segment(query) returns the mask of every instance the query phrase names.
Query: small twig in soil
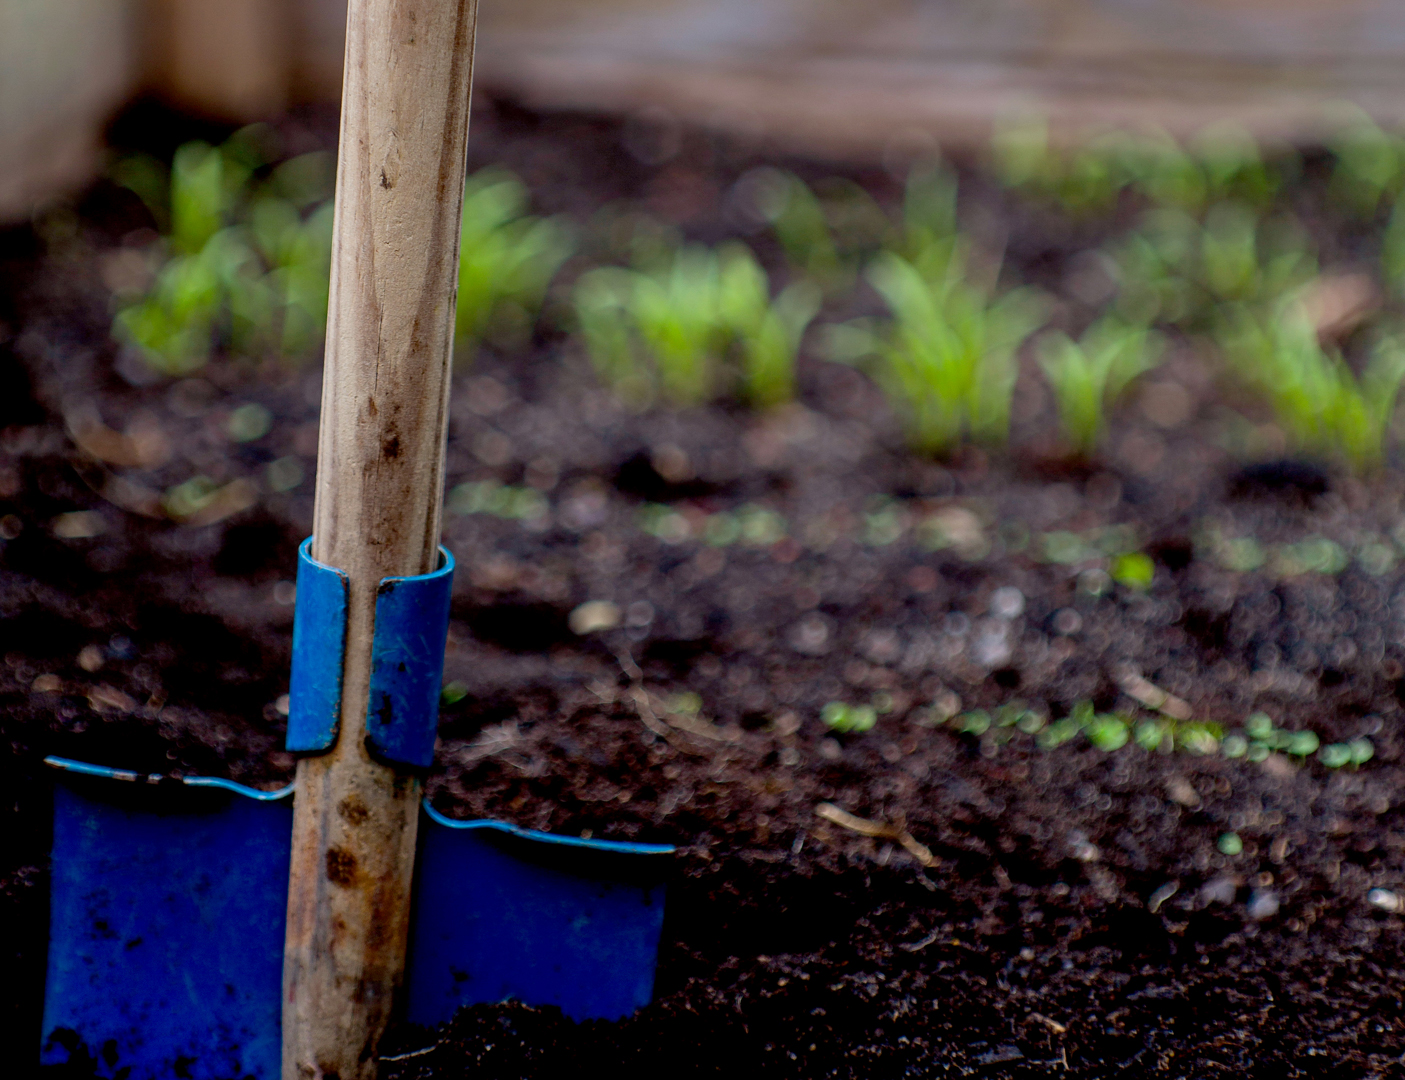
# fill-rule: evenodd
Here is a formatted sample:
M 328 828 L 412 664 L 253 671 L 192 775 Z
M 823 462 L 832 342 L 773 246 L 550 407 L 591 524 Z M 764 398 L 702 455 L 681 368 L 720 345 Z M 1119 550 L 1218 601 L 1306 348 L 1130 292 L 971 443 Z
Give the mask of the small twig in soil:
M 815 810 L 816 815 L 834 824 L 865 836 L 895 840 L 924 867 L 934 867 L 941 861 L 927 847 L 916 840 L 905 828 L 892 824 L 860 818 L 845 811 L 831 803 L 820 803 Z
M 617 659 L 623 672 L 631 681 L 630 696 L 634 703 L 641 722 L 654 735 L 664 739 L 676 749 L 691 756 L 706 757 L 708 753 L 685 745 L 671 728 L 659 720 L 653 709 L 651 701 L 642 681 L 642 672 L 627 650 L 618 654 Z
M 1148 911 L 1153 914 L 1157 913 L 1162 905 L 1176 894 L 1181 884 L 1178 879 L 1162 885 L 1151 894 L 1148 900 Z
M 925 937 L 916 942 L 900 943 L 898 947 L 906 951 L 914 953 L 920 951 L 936 941 L 939 936 L 939 931 L 934 930 Z
M 393 1055 L 381 1056 L 377 1059 L 381 1062 L 396 1062 L 410 1059 L 426 1055 L 438 1049 L 443 1044 L 436 1041 L 433 1045 L 415 1050 Z
M 1055 1034 L 1065 1034 L 1068 1030 L 1066 1026 L 1038 1012 L 1032 1012 L 1026 1017 L 1026 1022 L 1037 1022 L 1042 1024 Z
M 1124 668 L 1116 673 L 1116 679 L 1120 688 L 1131 697 L 1146 707 L 1156 710 L 1173 719 L 1184 721 L 1190 719 L 1193 711 L 1189 703 L 1156 686 L 1132 668 Z

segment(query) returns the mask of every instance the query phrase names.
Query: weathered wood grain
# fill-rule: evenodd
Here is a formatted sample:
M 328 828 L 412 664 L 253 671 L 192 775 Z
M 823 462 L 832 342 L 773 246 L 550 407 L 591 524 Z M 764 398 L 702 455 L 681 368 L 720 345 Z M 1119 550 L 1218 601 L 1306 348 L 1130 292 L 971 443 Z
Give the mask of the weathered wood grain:
M 349 11 L 314 527 L 314 558 L 348 572 L 349 614 L 340 735 L 334 751 L 299 762 L 284 978 L 283 1080 L 368 1080 L 376 1074 L 376 1049 L 403 971 L 421 783 L 417 778 L 372 760 L 363 745 L 376 588 L 382 577 L 425 573 L 437 565 L 456 277 L 477 0 L 352 0 Z

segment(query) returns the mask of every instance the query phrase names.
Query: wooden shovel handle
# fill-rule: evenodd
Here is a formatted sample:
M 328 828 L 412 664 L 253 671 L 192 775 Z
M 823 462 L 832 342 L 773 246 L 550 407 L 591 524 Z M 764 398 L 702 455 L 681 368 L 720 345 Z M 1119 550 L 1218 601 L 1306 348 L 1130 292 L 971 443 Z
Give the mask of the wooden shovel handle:
M 299 761 L 284 972 L 283 1080 L 370 1080 L 376 1073 L 377 1049 L 403 971 L 421 784 L 418 779 L 370 759 L 363 742 L 376 588 L 383 577 L 423 574 L 435 568 L 439 538 L 454 310 L 477 0 L 351 0 L 349 6 L 316 497 L 313 556 L 349 575 L 348 618 L 339 739 L 331 752 Z

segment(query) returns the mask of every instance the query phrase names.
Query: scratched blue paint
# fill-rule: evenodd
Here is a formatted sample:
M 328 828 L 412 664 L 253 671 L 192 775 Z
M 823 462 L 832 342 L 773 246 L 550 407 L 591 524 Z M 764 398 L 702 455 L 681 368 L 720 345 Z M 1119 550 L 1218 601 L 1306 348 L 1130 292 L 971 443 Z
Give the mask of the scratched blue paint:
M 455 559 L 442 547 L 440 568 L 426 575 L 383 578 L 377 594 L 366 724 L 366 745 L 375 755 L 387 761 L 422 768 L 432 765 Z
M 343 571 L 315 561 L 310 554 L 311 536 L 299 546 L 293 638 L 293 650 L 286 749 L 291 752 L 313 753 L 326 751 L 336 744 L 339 727 L 347 617 L 348 577 Z
M 55 792 L 50 939 L 41 1058 L 46 1065 L 92 1065 L 91 1075 L 106 1079 L 278 1080 L 280 1065 L 280 985 L 290 851 L 292 787 L 264 793 L 213 777 L 178 782 L 50 757 L 48 763 L 64 771 Z M 662 922 L 668 846 L 557 837 L 491 821 L 451 822 L 425 804 L 411 919 L 411 946 L 406 975 L 407 1015 L 415 1023 L 440 1024 L 461 1004 L 514 998 L 533 1005 L 556 1005 L 575 1019 L 617 1019 L 649 1001 Z

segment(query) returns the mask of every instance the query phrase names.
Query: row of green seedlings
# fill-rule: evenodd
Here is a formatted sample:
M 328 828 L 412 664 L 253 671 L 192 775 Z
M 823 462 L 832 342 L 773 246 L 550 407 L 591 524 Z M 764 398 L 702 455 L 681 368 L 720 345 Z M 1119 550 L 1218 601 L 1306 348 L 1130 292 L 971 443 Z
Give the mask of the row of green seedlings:
M 1155 561 L 1141 549 L 1135 528 L 1125 525 L 1104 526 L 1078 532 L 1066 530 L 1032 533 L 1019 522 L 1007 522 L 993 538 L 975 513 L 963 507 L 944 507 L 928 513 L 914 513 L 893 498 L 876 496 L 855 523 L 854 539 L 867 547 L 886 547 L 910 537 L 919 549 L 929 552 L 948 551 L 969 562 L 989 558 L 998 543 L 1001 554 L 1028 553 L 1038 562 L 1102 570 L 1112 582 L 1136 589 L 1149 589 L 1155 577 Z M 1369 533 L 1350 547 L 1316 535 L 1283 544 L 1264 544 L 1254 538 L 1228 536 L 1213 522 L 1197 528 L 1194 540 L 1195 557 L 1238 573 L 1262 571 L 1279 580 L 1310 574 L 1338 576 L 1354 564 L 1370 576 L 1383 576 L 1395 569 L 1405 548 L 1405 528 L 1394 538 Z M 715 547 L 739 546 L 765 549 L 796 533 L 784 515 L 768 507 L 748 503 L 734 510 L 711 511 L 692 505 L 647 504 L 639 509 L 635 523 L 641 531 L 670 546 L 698 542 Z M 540 525 L 549 520 L 550 502 L 545 494 L 535 488 L 485 480 L 457 484 L 446 496 L 446 508 L 458 515 L 481 514 Z M 798 539 L 808 550 L 825 550 L 843 533 L 833 520 L 820 519 L 799 531 Z M 269 465 L 271 489 L 287 491 L 287 481 L 273 478 L 288 471 L 288 463 L 282 459 Z
M 1265 400 L 1296 451 L 1369 471 L 1380 465 L 1405 365 L 1405 346 L 1392 326 L 1376 327 L 1359 377 L 1337 348 L 1321 340 L 1310 306 L 1318 265 L 1306 232 L 1291 217 L 1239 202 L 1212 202 L 1198 217 L 1180 208 L 1152 208 L 1133 232 L 1098 255 L 1118 286 L 1113 304 L 1076 339 L 1056 331 L 1041 335 L 1035 353 L 1053 391 L 1064 441 L 1074 457 L 1092 457 L 1106 431 L 1106 415 L 1133 381 L 1159 363 L 1164 342 L 1154 325 L 1207 336 L 1225 358 L 1227 372 Z M 978 259 L 955 223 L 955 179 L 941 169 L 924 169 L 913 176 L 900 224 L 868 228 L 868 241 L 846 251 L 814 193 L 793 175 L 769 176 L 762 201 L 791 260 L 791 276 L 820 287 L 852 284 L 852 266 L 866 259 L 865 277 L 886 304 L 891 316 L 823 327 L 822 352 L 827 359 L 860 365 L 873 376 L 905 423 L 911 445 L 923 454 L 946 455 L 967 440 L 997 446 L 1006 442 L 1020 350 L 1046 321 L 1048 304 L 1032 289 L 997 290 L 999 260 Z M 795 354 L 814 305 L 791 287 L 777 299 L 763 367 L 745 326 L 761 324 L 766 292 L 753 256 L 736 246 L 722 256 L 687 247 L 643 270 L 599 269 L 580 282 L 575 301 L 588 350 L 602 378 L 635 403 L 661 396 L 678 407 L 699 404 L 738 384 L 754 405 L 772 404 L 793 392 Z M 1384 258 L 1386 279 L 1399 283 L 1405 270 L 1405 222 L 1387 229 Z M 750 282 L 747 319 L 731 317 L 725 298 L 729 272 Z M 846 192 L 847 212 L 869 222 L 885 220 L 875 205 L 856 216 L 852 205 L 868 197 Z M 740 372 L 728 378 L 717 361 L 730 350 L 741 354 Z
M 1047 121 L 1036 113 L 1010 114 L 998 121 L 991 145 L 991 171 L 1008 188 L 1045 201 L 1074 217 L 1106 214 L 1115 210 L 1125 191 L 1147 203 L 1196 214 L 1219 202 L 1234 201 L 1265 208 L 1302 175 L 1302 159 L 1283 146 L 1267 161 L 1249 133 L 1231 123 L 1211 124 L 1183 145 L 1163 131 L 1109 129 L 1058 145 L 1052 138 Z M 1392 210 L 1405 187 L 1405 137 L 1383 130 L 1366 112 L 1345 104 L 1328 144 L 1333 158 L 1326 199 L 1332 210 L 1364 221 Z
M 1225 569 L 1237 572 L 1263 571 L 1274 578 L 1289 578 L 1311 573 L 1337 576 L 1354 564 L 1370 576 L 1384 576 L 1395 568 L 1405 550 L 1405 532 L 1394 538 L 1371 534 L 1362 537 L 1351 548 L 1321 536 L 1309 536 L 1298 541 L 1276 545 L 1263 543 L 1252 537 L 1228 536 L 1211 523 L 1198 530 L 1194 540 L 1195 557 L 1211 561 Z
M 757 408 L 779 404 L 795 394 L 795 356 L 824 294 L 852 287 L 860 266 L 892 316 L 825 327 L 824 356 L 865 367 L 886 392 L 919 452 L 942 455 L 969 440 L 1000 446 L 1007 438 L 1019 349 L 1046 321 L 1048 304 L 1031 289 L 997 290 L 1000 260 L 979 256 L 957 226 L 955 177 L 939 166 L 915 170 L 897 223 L 855 184 L 835 181 L 823 201 L 797 177 L 770 169 L 751 177 L 752 195 L 787 252 L 794 282 L 772 299 L 768 277 L 747 247 L 639 244 L 634 268 L 602 267 L 581 276 L 574 293 L 577 324 L 600 377 L 633 404 L 695 405 L 736 389 Z M 1105 137 L 1068 157 L 1026 123 L 996 139 L 997 172 L 1013 189 L 1028 190 L 1038 175 L 1086 177 L 1090 160 L 1153 203 L 1136 230 L 1102 254 L 1121 286 L 1111 308 L 1076 339 L 1054 331 L 1043 336 L 1036 351 L 1055 396 L 1065 441 L 1076 456 L 1091 457 L 1105 431 L 1107 410 L 1162 354 L 1154 323 L 1209 332 L 1241 381 L 1265 395 L 1296 450 L 1338 458 L 1363 471 L 1378 465 L 1405 365 L 1405 352 L 1395 335 L 1379 332 L 1361 378 L 1320 338 L 1300 294 L 1316 277 L 1316 261 L 1303 229 L 1285 216 L 1263 216 L 1277 188 L 1252 142 L 1221 130 L 1186 152 L 1164 138 Z M 330 230 L 330 158 L 311 154 L 269 168 L 266 130 L 244 129 L 219 149 L 193 143 L 178 150 L 168 177 L 152 159 L 126 159 L 117 177 L 142 195 L 165 230 L 160 251 L 169 256 L 148 289 L 117 298 L 116 332 L 160 370 L 179 375 L 200 367 L 220 342 L 233 352 L 304 355 L 325 318 Z M 525 190 L 508 174 L 488 170 L 471 178 L 466 192 L 456 331 L 464 352 L 485 336 L 520 342 L 574 241 L 565 223 L 527 215 Z M 1343 138 L 1335 187 L 1363 191 L 1365 161 L 1396 161 L 1393 137 L 1358 123 Z M 1397 214 L 1384 242 L 1387 278 L 1405 273 L 1405 218 Z M 1393 200 L 1401 184 L 1390 171 L 1373 181 L 1378 202 Z
M 155 269 L 149 280 L 114 295 L 114 336 L 137 352 L 154 370 L 170 376 L 186 376 L 202 368 L 217 352 L 296 363 L 310 356 L 322 340 L 327 316 L 333 213 L 331 193 L 336 161 L 327 153 L 304 154 L 276 164 L 276 139 L 268 128 L 258 125 L 239 130 L 218 148 L 199 141 L 179 147 L 168 169 L 153 157 L 137 155 L 119 160 L 112 178 L 141 197 L 161 235 L 147 253 Z M 574 248 L 573 232 L 565 220 L 528 215 L 526 188 L 504 170 L 490 169 L 475 174 L 466 185 L 459 262 L 456 317 L 456 348 L 467 355 L 483 339 L 520 344 L 533 325 L 549 283 Z
M 1051 721 L 1019 701 L 992 710 L 973 710 L 954 714 L 944 721 L 937 710 L 927 710 L 918 721 L 927 727 L 941 726 L 1000 745 L 1013 741 L 1019 734 L 1033 737 L 1037 746 L 1047 751 L 1082 738 L 1101 752 L 1112 753 L 1132 743 L 1147 751 L 1170 753 L 1178 750 L 1202 756 L 1218 754 L 1226 758 L 1262 762 L 1275 751 L 1303 761 L 1314 755 L 1327 768 L 1359 767 L 1374 757 L 1374 745 L 1362 736 L 1348 742 L 1323 744 L 1313 731 L 1279 729 L 1268 714 L 1256 711 L 1247 718 L 1242 729 L 1226 733 L 1221 726 L 1212 722 L 1131 715 L 1119 712 L 1099 713 L 1090 700 L 1077 703 L 1066 717 Z M 881 715 L 892 710 L 892 701 L 882 694 L 871 703 L 861 704 L 833 701 L 822 707 L 821 722 L 830 730 L 843 735 L 860 735 L 875 728 Z

